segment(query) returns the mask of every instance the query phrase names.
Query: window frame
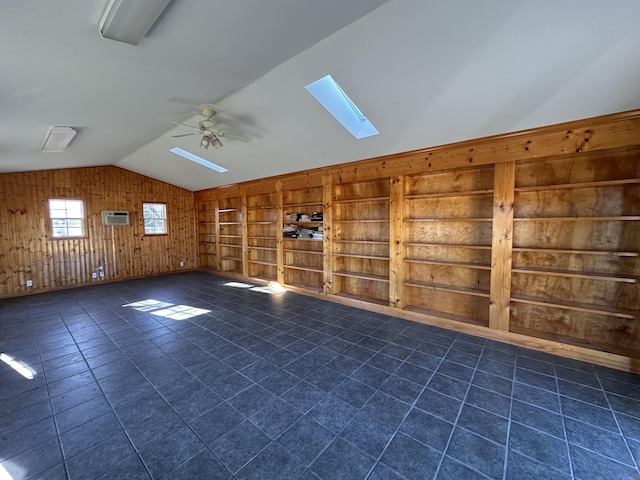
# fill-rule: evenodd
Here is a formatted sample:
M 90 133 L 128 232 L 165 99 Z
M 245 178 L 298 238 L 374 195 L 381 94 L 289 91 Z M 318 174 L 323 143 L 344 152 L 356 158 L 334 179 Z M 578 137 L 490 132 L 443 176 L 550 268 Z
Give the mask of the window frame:
M 168 207 L 167 203 L 161 202 L 143 202 L 142 214 L 144 235 L 147 236 L 151 236 L 168 235 Z M 146 205 L 151 205 L 156 206 L 161 205 L 164 210 L 164 217 L 146 217 Z M 147 231 L 147 226 L 146 224 L 147 220 L 161 220 L 163 224 L 163 232 L 157 232 L 155 231 L 151 232 Z
M 85 203 L 83 199 L 75 198 L 58 198 L 49 198 L 47 204 L 47 211 L 49 222 L 49 227 L 51 238 L 55 240 L 70 239 L 86 238 L 86 214 Z M 80 217 L 65 215 L 64 217 L 54 216 L 53 212 L 63 210 L 59 208 L 52 208 L 52 202 L 65 202 L 65 206 L 64 210 L 66 213 L 69 209 L 66 203 L 69 202 L 79 202 L 80 208 Z M 68 220 L 80 220 L 80 234 L 69 234 L 69 228 L 79 228 L 77 227 L 69 227 L 69 223 Z M 56 234 L 55 229 L 58 228 L 62 228 L 60 226 L 56 227 L 55 224 L 57 220 L 64 220 L 66 225 L 65 228 L 68 234 Z

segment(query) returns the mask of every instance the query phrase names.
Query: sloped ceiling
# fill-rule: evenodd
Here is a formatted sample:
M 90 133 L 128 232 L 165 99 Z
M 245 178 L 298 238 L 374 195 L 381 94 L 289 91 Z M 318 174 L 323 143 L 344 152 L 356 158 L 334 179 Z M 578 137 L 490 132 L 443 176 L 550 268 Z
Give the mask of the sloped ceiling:
M 632 109 L 640 108 L 640 3 L 635 0 L 518 0 L 398 0 L 248 1 L 174 0 L 147 37 L 136 47 L 100 38 L 96 26 L 106 0 L 9 1 L 0 4 L 0 61 L 0 172 L 113 164 L 191 190 L 195 190 L 284 173 Z M 379 135 L 357 141 L 306 92 L 304 86 L 330 72 L 378 129 Z M 172 138 L 190 130 L 170 124 L 169 120 L 197 125 L 196 107 L 203 102 L 214 102 L 223 108 L 220 119 L 251 139 L 248 144 L 226 140 L 223 149 L 199 149 L 197 136 Z M 50 125 L 69 125 L 80 131 L 64 154 L 43 154 L 40 148 Z M 225 174 L 216 173 L 168 152 L 177 145 L 229 169 Z

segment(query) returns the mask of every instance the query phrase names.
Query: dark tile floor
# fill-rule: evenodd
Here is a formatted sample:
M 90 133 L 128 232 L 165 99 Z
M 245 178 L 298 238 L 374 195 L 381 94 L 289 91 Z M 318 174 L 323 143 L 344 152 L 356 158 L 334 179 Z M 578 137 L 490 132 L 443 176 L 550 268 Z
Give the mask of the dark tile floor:
M 37 295 L 0 301 L 0 478 L 85 479 L 366 479 L 635 479 L 640 438 L 640 377 L 290 293 L 276 294 L 229 285 L 229 280 L 203 273 L 187 273 Z

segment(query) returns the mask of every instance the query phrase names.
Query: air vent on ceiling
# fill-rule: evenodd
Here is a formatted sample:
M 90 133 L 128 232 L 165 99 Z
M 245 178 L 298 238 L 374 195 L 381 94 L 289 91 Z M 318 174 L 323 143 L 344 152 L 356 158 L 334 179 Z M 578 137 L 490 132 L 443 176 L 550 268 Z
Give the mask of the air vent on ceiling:
M 129 211 L 102 211 L 102 219 L 103 225 L 113 226 L 116 225 L 130 225 Z

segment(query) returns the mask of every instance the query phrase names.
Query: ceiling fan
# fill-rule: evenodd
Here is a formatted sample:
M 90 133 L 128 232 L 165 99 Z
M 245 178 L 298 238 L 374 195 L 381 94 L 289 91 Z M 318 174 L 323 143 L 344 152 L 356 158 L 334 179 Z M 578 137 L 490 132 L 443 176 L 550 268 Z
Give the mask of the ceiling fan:
M 204 104 L 199 107 L 199 113 L 205 118 L 199 121 L 198 126 L 189 125 L 177 122 L 170 122 L 177 125 L 181 125 L 189 127 L 196 130 L 192 133 L 177 135 L 172 136 L 175 138 L 193 135 L 201 135 L 200 147 L 206 149 L 211 145 L 217 149 L 223 146 L 221 138 L 227 138 L 244 142 L 250 141 L 248 137 L 232 133 L 227 130 L 231 127 L 221 122 L 218 122 L 212 119 L 218 112 L 217 107 L 208 104 Z

